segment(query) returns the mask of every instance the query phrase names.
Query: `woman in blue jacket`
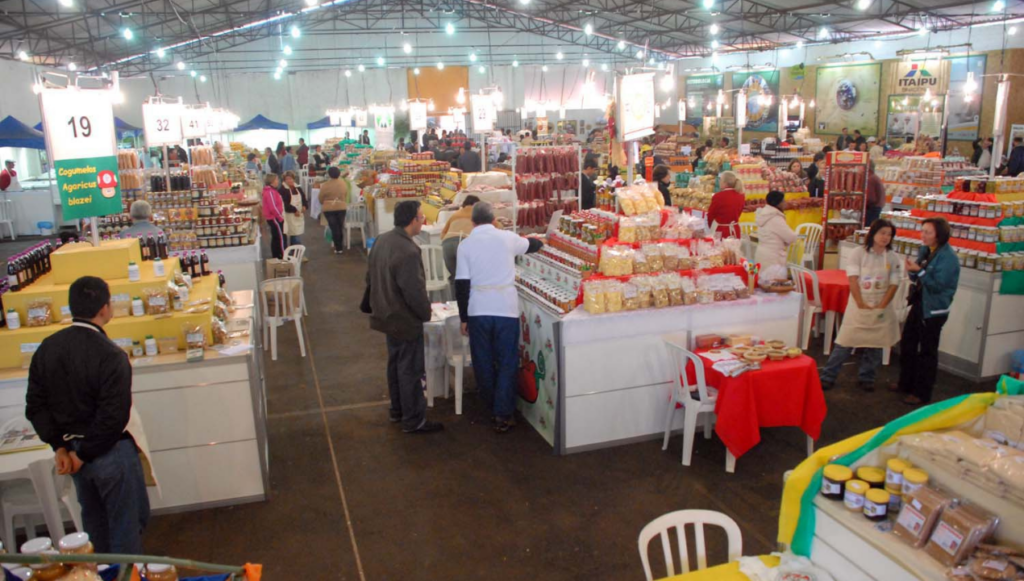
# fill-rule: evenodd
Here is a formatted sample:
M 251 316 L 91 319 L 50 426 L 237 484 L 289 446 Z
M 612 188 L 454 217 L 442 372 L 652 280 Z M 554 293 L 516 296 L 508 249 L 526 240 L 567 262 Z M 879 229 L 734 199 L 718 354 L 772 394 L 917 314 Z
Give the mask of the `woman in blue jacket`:
M 922 244 L 915 262 L 907 258 L 906 267 L 912 284 L 908 300 L 911 308 L 904 329 L 900 345 L 900 377 L 897 389 L 907 394 L 903 400 L 905 404 L 920 405 L 930 401 L 936 377 L 938 364 L 938 353 L 941 331 L 948 318 L 952 301 L 957 288 L 960 270 L 957 256 L 949 245 L 950 226 L 943 218 L 931 218 L 922 221 Z

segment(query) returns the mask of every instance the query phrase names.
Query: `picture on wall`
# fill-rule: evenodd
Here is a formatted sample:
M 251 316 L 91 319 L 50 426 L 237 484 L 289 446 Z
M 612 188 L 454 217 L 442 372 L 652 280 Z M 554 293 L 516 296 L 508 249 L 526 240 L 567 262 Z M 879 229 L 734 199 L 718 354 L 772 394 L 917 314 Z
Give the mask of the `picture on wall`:
M 906 142 L 907 137 L 912 140 L 918 135 L 926 135 L 936 139 L 941 136 L 942 122 L 942 100 L 933 106 L 930 102 L 924 102 L 922 96 L 906 95 L 891 95 L 888 102 L 886 125 L 886 138 L 892 146 L 896 147 Z
M 857 128 L 866 136 L 876 135 L 878 131 L 878 116 L 880 101 L 881 63 L 869 63 L 834 66 L 822 66 L 817 69 L 816 90 L 817 111 L 816 118 L 819 128 L 819 133 L 830 135 L 839 135 L 845 126 L 851 134 Z
M 950 73 L 950 95 L 948 111 L 948 140 L 973 140 L 978 138 L 979 133 L 984 84 L 982 78 L 986 68 L 986 54 L 961 57 L 953 57 L 949 59 L 951 64 Z M 966 81 L 968 72 L 973 72 L 975 80 L 978 86 L 977 92 L 971 102 L 965 102 L 963 98 L 963 88 Z
M 746 124 L 744 130 L 752 131 L 777 132 L 778 126 L 779 71 L 773 71 L 742 73 L 734 73 L 732 77 L 733 89 L 745 89 L 747 98 Z M 763 104 L 759 96 L 767 92 L 772 98 L 771 104 Z
M 707 115 L 713 115 L 713 109 L 709 112 L 708 105 L 713 106 L 719 90 L 724 88 L 724 75 L 720 74 L 696 75 L 685 77 L 685 95 L 687 104 L 686 117 L 686 122 L 695 126 L 701 126 L 703 117 Z

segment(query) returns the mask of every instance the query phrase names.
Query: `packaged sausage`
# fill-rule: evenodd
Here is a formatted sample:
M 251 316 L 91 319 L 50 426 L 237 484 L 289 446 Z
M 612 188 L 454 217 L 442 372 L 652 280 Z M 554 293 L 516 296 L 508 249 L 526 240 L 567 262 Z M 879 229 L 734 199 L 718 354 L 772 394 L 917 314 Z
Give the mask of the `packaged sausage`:
M 923 486 L 917 490 L 906 495 L 896 523 L 893 528 L 893 533 L 902 540 L 916 548 L 921 548 L 927 543 L 936 524 L 943 511 L 952 503 L 953 499 L 945 493 L 927 486 Z

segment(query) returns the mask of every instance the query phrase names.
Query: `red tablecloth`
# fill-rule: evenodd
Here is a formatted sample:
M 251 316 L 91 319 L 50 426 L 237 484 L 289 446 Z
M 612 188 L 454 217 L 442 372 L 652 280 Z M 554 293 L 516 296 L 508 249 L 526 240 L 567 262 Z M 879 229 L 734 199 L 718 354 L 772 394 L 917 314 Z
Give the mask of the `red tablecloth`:
M 733 455 L 738 458 L 760 442 L 760 428 L 792 426 L 801 428 L 803 432 L 815 440 L 819 439 L 821 426 L 828 412 L 815 361 L 804 354 L 796 358 L 774 361 L 767 360 L 761 363 L 762 369 L 746 372 L 737 377 L 727 377 L 713 368 L 713 362 L 702 357 L 707 384 L 718 389 L 716 433 Z M 687 372 L 693 384 L 693 370 L 691 365 Z
M 821 295 L 821 300 L 824 311 L 833 311 L 844 314 L 849 297 L 850 291 L 848 274 L 843 270 L 836 269 L 834 270 L 824 270 L 816 271 Z M 805 280 L 809 295 L 808 299 L 813 300 L 813 287 L 809 278 Z

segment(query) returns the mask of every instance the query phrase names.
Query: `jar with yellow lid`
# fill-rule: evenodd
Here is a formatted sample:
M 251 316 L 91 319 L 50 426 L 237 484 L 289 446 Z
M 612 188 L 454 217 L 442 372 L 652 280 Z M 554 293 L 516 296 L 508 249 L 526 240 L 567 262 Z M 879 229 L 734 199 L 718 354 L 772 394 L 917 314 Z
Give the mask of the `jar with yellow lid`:
M 58 545 L 61 553 L 71 555 L 89 555 L 94 554 L 94 547 L 87 533 L 81 532 L 79 533 L 73 533 L 65 536 L 59 541 Z M 88 569 L 96 573 L 98 565 L 95 563 L 71 563 L 70 567 Z
M 161 564 L 148 564 L 146 567 L 146 577 L 148 581 L 178 581 L 179 578 L 176 569 L 173 565 Z
M 928 483 L 929 479 L 928 473 L 918 468 L 907 468 L 903 474 L 903 482 L 901 492 L 904 497 Z
M 845 466 L 834 464 L 830 464 L 824 468 L 822 481 L 821 492 L 822 496 L 831 500 L 842 500 L 844 497 L 845 484 L 853 478 L 853 471 L 849 468 Z
M 868 466 L 864 466 L 857 469 L 856 474 L 856 478 L 865 482 L 872 488 L 884 488 L 886 473 L 881 468 Z
M 862 512 L 864 505 L 866 492 L 870 489 L 869 484 L 861 480 L 853 479 L 846 483 L 844 495 L 844 503 L 847 509 L 854 512 Z
M 888 506 L 891 496 L 889 492 L 879 489 L 870 489 L 866 492 L 863 510 L 865 517 L 873 521 L 881 521 L 886 519 L 888 514 Z
M 905 460 L 898 458 L 893 458 L 887 461 L 886 467 L 885 490 L 893 494 L 902 494 L 903 474 L 906 469 L 911 468 L 911 464 Z

